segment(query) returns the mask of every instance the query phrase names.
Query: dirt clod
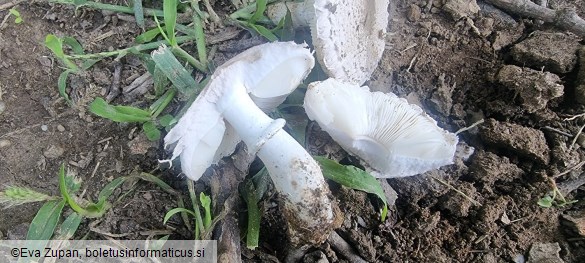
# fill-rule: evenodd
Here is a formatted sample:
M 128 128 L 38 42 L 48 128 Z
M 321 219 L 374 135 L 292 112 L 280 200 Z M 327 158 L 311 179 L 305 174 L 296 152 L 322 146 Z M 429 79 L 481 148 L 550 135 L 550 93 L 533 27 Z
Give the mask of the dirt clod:
M 516 61 L 522 64 L 538 69 L 543 69 L 555 73 L 566 73 L 572 71 L 576 64 L 577 60 L 577 50 L 580 48 L 579 39 L 571 35 L 565 33 L 536 31 L 527 39 L 515 45 L 511 50 L 511 54 Z
M 54 159 L 58 158 L 64 154 L 65 150 L 64 148 L 58 145 L 50 145 L 43 153 L 44 156 L 49 159 Z
M 552 73 L 533 70 L 529 68 L 523 68 L 512 65 L 504 65 L 499 71 L 496 77 L 497 81 L 518 94 L 522 101 L 522 104 L 526 109 L 530 113 L 546 108 L 548 101 L 562 96 L 564 88 L 563 85 L 559 84 L 561 82 L 560 77 Z
M 579 69 L 577 77 L 575 92 L 575 97 L 576 101 L 582 104 L 585 104 L 585 46 L 579 50 Z
M 541 163 L 547 164 L 549 161 L 549 150 L 543 132 L 539 130 L 507 122 L 499 122 L 493 119 L 488 119 L 480 128 L 480 135 L 489 144 L 509 150 L 518 154 L 519 155 Z
M 474 181 L 481 181 L 491 185 L 496 181 L 500 181 L 509 182 L 522 175 L 523 171 L 513 163 L 511 163 L 507 157 L 501 157 L 491 152 L 479 151 L 473 157 L 470 167 L 469 174 Z
M 528 261 L 534 263 L 564 263 L 564 261 L 560 258 L 559 253 L 561 249 L 558 243 L 535 243 L 530 250 L 529 254 Z
M 467 17 L 471 16 L 475 14 L 479 11 L 479 6 L 475 0 L 447 0 L 443 6 L 442 9 L 451 15 L 454 20 L 458 20 L 463 17 Z

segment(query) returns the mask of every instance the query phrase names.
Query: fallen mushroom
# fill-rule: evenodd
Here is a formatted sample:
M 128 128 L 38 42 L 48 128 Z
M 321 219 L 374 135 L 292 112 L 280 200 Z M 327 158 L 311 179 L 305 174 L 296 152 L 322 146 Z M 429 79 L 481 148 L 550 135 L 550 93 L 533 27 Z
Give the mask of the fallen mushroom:
M 361 85 L 368 80 L 380 61 L 385 47 L 385 38 L 389 15 L 387 9 L 389 5 L 389 0 L 370 0 L 366 1 L 346 0 L 306 0 L 302 2 L 279 2 L 269 6 L 266 13 L 272 21 L 278 22 L 285 16 L 288 8 L 291 13 L 293 24 L 300 27 L 310 26 L 313 43 L 317 54 L 317 59 L 328 76 L 348 82 Z
M 248 49 L 230 60 L 216 70 L 206 87 L 178 123 L 165 138 L 165 145 L 176 143 L 172 159 L 180 156 L 183 171 L 190 179 L 197 180 L 211 163 L 225 137 L 226 126 L 230 125 L 247 146 L 249 152 L 256 153 L 266 166 L 277 190 L 281 195 L 284 204 L 282 209 L 288 223 L 289 234 L 293 243 L 321 243 L 326 239 L 332 227 L 334 215 L 327 188 L 319 166 L 300 144 L 282 129 L 285 123 L 283 119 L 272 120 L 256 105 L 251 97 L 264 107 L 273 107 L 281 103 L 287 95 L 295 89 L 307 75 L 315 64 L 312 54 L 304 45 L 299 45 L 292 42 L 264 44 Z
M 344 83 L 334 79 L 329 79 L 322 82 L 314 82 L 309 85 L 305 98 L 304 107 L 309 118 L 317 122 L 343 148 L 350 153 L 357 156 L 362 160 L 365 167 L 375 176 L 381 178 L 401 177 L 419 174 L 452 163 L 458 140 L 456 135 L 448 132 L 437 126 L 436 121 L 426 115 L 420 107 L 411 104 L 391 93 L 370 92 L 367 86 L 361 87 L 357 85 Z

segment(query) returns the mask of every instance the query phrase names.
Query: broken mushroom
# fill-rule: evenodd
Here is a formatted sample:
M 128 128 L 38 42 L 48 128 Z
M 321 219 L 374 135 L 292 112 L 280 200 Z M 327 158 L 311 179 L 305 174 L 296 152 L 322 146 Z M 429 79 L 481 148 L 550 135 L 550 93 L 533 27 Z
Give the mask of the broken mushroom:
M 287 7 L 291 12 L 292 21 L 295 26 L 310 26 L 313 43 L 317 54 L 317 58 L 323 69 L 329 76 L 347 82 L 361 85 L 368 80 L 380 61 L 385 47 L 385 38 L 388 22 L 389 14 L 387 10 L 389 4 L 389 0 L 370 0 L 366 1 L 344 0 L 306 0 L 302 2 L 281 2 L 268 6 L 267 13 L 272 21 L 278 22 L 286 15 Z
M 312 54 L 304 45 L 299 45 L 292 42 L 279 42 L 260 45 L 249 49 L 236 56 L 217 69 L 210 79 L 209 83 L 193 103 L 187 112 L 165 138 L 165 145 L 176 144 L 172 159 L 180 156 L 183 171 L 190 179 L 197 180 L 218 155 L 218 150 L 222 141 L 231 136 L 224 136 L 228 127 L 242 139 L 251 153 L 256 153 L 264 163 L 283 201 L 283 211 L 289 224 L 289 234 L 293 243 L 322 243 L 327 237 L 333 225 L 333 211 L 327 188 L 319 166 L 300 144 L 282 129 L 285 123 L 283 119 L 272 120 L 257 105 L 267 108 L 275 107 L 285 99 L 286 95 L 293 91 L 307 75 L 315 64 Z
M 419 174 L 452 163 L 458 140 L 457 136 L 437 126 L 436 121 L 426 115 L 420 107 L 413 105 L 391 93 L 370 92 L 367 86 L 361 87 L 357 85 L 344 83 L 334 79 L 329 79 L 322 82 L 314 82 L 309 85 L 305 98 L 304 107 L 309 118 L 317 122 L 343 148 L 350 153 L 357 156 L 362 160 L 365 167 L 375 176 L 381 178 L 403 177 Z

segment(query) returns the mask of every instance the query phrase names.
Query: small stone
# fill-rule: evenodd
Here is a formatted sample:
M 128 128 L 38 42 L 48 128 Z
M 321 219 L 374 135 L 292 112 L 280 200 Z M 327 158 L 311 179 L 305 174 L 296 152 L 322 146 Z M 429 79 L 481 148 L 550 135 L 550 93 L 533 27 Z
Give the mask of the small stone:
M 56 145 L 50 145 L 43 153 L 44 156 L 49 159 L 55 159 L 59 157 L 63 154 L 65 150 L 61 147 Z
M 0 148 L 4 148 L 12 145 L 11 141 L 10 141 L 6 139 L 2 139 L 1 141 L 0 139 Z
M 412 4 L 411 4 L 407 11 L 406 15 L 407 19 L 411 22 L 415 22 L 419 20 L 421 17 L 421 9 L 418 5 Z
M 4 101 L 0 100 L 0 115 L 5 111 L 6 107 L 6 105 Z
M 565 263 L 560 257 L 559 253 L 561 249 L 558 243 L 534 243 L 529 251 L 528 262 L 535 263 Z
M 65 127 L 59 124 L 58 126 L 57 124 L 57 130 L 60 132 L 64 132 L 65 131 Z
M 156 147 L 156 146 L 155 142 L 149 141 L 145 135 L 143 134 L 145 133 L 140 133 L 140 134 L 130 141 L 127 144 L 130 150 L 130 153 L 136 155 L 143 155 L 147 153 L 149 148 L 152 147 Z
M 523 68 L 513 65 L 504 65 L 499 71 L 496 76 L 497 81 L 518 94 L 522 101 L 522 104 L 529 114 L 546 108 L 548 101 L 560 97 L 564 94 L 564 86 L 560 84 L 561 80 L 559 76 L 548 72 L 537 71 L 529 68 Z
M 41 125 L 41 130 L 45 132 L 48 131 L 48 126 L 46 125 Z
M 521 156 L 546 164 L 549 162 L 549 149 L 543 132 L 539 130 L 511 123 L 503 122 L 499 122 L 493 119 L 488 119 L 485 124 L 480 126 L 480 134 L 484 141 L 495 146 L 504 148 L 516 153 Z
M 512 58 L 522 64 L 539 70 L 543 68 L 547 71 L 563 74 L 572 71 L 577 62 L 577 52 L 580 47 L 579 38 L 568 34 L 536 31 L 531 37 L 513 46 L 511 50 Z

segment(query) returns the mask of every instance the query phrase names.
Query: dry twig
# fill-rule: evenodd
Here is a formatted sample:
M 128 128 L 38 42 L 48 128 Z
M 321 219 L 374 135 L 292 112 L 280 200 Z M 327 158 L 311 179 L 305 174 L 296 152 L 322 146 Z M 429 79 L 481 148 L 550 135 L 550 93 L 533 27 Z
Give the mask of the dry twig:
M 585 20 L 578 16 L 574 9 L 568 8 L 557 10 L 553 10 L 539 5 L 528 0 L 486 0 L 490 3 L 499 8 L 511 13 L 536 19 L 541 20 L 547 23 L 551 23 L 560 29 L 569 31 L 574 33 L 581 37 L 585 37 Z

